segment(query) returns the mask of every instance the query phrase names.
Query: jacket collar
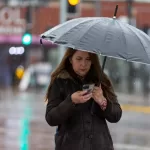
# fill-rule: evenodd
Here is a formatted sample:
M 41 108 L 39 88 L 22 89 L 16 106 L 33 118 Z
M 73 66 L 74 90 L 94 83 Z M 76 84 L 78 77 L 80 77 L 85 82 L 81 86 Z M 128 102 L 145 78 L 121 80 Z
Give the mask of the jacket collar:
M 94 83 L 96 82 L 92 81 L 92 79 L 88 77 L 88 75 L 83 79 L 72 70 L 67 70 L 65 69 L 61 71 L 57 77 L 57 78 L 66 79 L 70 79 L 74 81 L 75 83 L 84 84 L 90 83 Z
M 62 70 L 57 77 L 57 78 L 68 79 L 72 79 L 73 81 L 73 78 L 69 73 L 67 70 Z

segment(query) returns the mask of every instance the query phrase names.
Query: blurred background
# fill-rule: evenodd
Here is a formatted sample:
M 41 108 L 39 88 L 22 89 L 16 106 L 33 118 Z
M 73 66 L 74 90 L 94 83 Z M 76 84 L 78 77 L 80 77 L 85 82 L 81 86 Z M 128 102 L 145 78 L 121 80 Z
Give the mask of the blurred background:
M 94 16 L 113 17 L 116 4 L 118 4 L 119 8 L 117 18 L 122 21 L 130 24 L 140 29 L 150 36 L 150 0 L 0 0 L 0 150 L 54 150 L 54 141 L 53 136 L 55 132 L 55 127 L 49 127 L 45 120 L 45 106 L 44 99 L 48 85 L 50 81 L 50 74 L 56 67 L 60 61 L 65 51 L 63 47 L 59 47 L 46 41 L 43 41 L 43 46 L 40 45 L 40 34 L 44 32 L 58 24 L 70 19 L 81 17 L 90 17 Z M 150 150 L 150 98 L 150 66 L 137 63 L 131 63 L 121 60 L 110 58 L 106 62 L 105 72 L 111 79 L 118 97 L 118 99 L 123 109 L 123 115 L 121 121 L 117 124 L 109 124 L 110 129 L 114 142 L 115 150 Z M 103 57 L 100 55 L 100 61 L 103 62 Z

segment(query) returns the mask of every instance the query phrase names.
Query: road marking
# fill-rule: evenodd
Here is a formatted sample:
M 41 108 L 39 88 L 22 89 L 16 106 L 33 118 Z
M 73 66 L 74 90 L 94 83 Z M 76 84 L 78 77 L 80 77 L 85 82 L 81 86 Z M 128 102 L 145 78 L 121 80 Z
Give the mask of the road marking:
M 126 144 L 114 144 L 114 148 L 117 150 L 150 150 L 150 147 L 146 147 L 134 145 Z
M 30 128 L 30 123 L 32 112 L 31 108 L 27 105 L 23 106 L 25 107 L 24 114 L 21 119 L 20 122 L 21 120 L 20 124 L 21 122 L 21 128 L 20 137 L 19 141 L 20 139 L 20 150 L 29 150 L 29 142 Z
M 150 106 L 142 106 L 128 105 L 121 105 L 121 107 L 124 111 L 128 111 L 137 112 L 145 113 L 149 114 L 150 112 Z

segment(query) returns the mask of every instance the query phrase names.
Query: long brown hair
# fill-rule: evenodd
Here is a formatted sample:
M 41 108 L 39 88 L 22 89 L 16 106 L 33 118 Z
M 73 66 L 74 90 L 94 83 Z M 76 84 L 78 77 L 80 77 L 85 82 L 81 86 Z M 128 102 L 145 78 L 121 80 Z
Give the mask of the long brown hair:
M 103 93 L 107 100 L 114 101 L 117 99 L 117 98 L 114 92 L 113 87 L 111 83 L 111 82 L 107 76 L 102 70 L 99 60 L 98 56 L 97 55 L 93 53 L 89 53 L 92 63 L 92 70 L 89 72 L 91 72 L 90 76 L 92 77 L 93 75 L 93 71 L 97 79 L 97 84 L 101 84 L 101 85 L 103 92 Z M 71 49 L 73 48 L 68 48 L 66 51 L 66 52 L 63 57 L 62 60 L 56 69 L 51 75 L 51 81 L 48 88 L 46 95 L 46 97 L 45 101 L 47 102 L 49 93 L 50 91 L 50 89 L 54 81 L 60 73 L 63 70 L 67 70 L 67 67 L 72 64 L 67 64 L 71 62 L 68 60 L 72 57 L 77 50 Z

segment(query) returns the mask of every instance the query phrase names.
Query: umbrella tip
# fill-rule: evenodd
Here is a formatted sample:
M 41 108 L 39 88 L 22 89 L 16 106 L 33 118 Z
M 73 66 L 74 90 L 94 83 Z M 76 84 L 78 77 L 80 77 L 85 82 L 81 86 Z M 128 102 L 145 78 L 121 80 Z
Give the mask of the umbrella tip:
M 40 39 L 40 44 L 43 45 L 42 39 Z
M 43 39 L 47 37 L 44 35 L 42 35 L 41 38 L 43 38 Z
M 115 10 L 113 18 L 115 19 L 117 14 L 118 9 L 118 5 L 117 3 Z

